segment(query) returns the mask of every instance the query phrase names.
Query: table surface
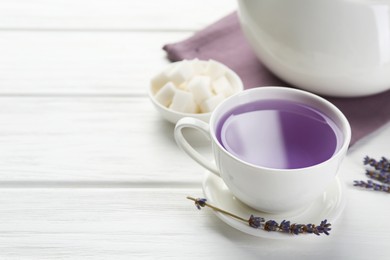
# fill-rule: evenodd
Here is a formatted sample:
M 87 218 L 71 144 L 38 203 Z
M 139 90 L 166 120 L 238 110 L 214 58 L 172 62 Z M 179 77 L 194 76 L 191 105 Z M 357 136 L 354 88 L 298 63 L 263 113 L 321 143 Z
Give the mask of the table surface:
M 147 88 L 150 78 L 169 63 L 161 48 L 164 44 L 181 40 L 234 10 L 237 4 L 232 0 L 207 1 L 151 0 L 136 1 L 120 0 L 62 0 L 51 1 L 5 0 L 0 2 L 0 149 L 0 259 L 237 259 L 315 259 L 389 259 L 390 229 L 389 223 L 390 211 L 388 194 L 363 190 L 351 186 L 354 179 L 365 179 L 362 159 L 366 154 L 378 159 L 382 155 L 389 156 L 390 128 L 388 124 L 352 147 L 340 170 L 341 177 L 346 186 L 347 204 L 343 213 L 333 227 L 330 236 L 311 236 L 307 239 L 273 240 L 251 236 L 236 230 L 222 222 L 208 209 L 198 211 L 186 196 L 203 197 L 201 186 L 204 170 L 178 149 L 173 138 L 173 125 L 163 120 L 155 110 L 147 97 Z M 201 152 L 210 153 L 208 143 L 197 136 L 192 136 Z

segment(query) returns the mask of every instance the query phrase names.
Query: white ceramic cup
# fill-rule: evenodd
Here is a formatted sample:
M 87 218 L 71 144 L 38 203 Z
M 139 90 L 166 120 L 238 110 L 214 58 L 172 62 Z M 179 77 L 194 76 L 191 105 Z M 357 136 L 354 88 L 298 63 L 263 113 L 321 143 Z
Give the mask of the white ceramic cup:
M 188 117 L 182 119 L 177 122 L 174 133 L 177 144 L 193 159 L 209 171 L 221 177 L 234 196 L 244 203 L 258 210 L 271 213 L 278 213 L 298 210 L 308 205 L 325 191 L 328 186 L 334 179 L 341 163 L 346 154 L 350 142 L 351 134 L 350 126 L 346 118 L 340 110 L 328 101 L 314 94 L 300 90 L 282 87 L 262 87 L 242 91 L 232 96 L 219 105 L 212 113 L 209 124 L 197 119 Z M 276 169 L 252 164 L 242 160 L 227 151 L 217 138 L 216 133 L 217 126 L 222 116 L 232 109 L 243 104 L 263 100 L 275 100 L 275 99 L 304 104 L 315 109 L 332 120 L 340 131 L 341 135 L 338 141 L 337 148 L 331 158 L 312 166 L 294 169 Z M 207 158 L 194 149 L 186 139 L 181 131 L 185 128 L 193 128 L 210 137 L 214 158 Z

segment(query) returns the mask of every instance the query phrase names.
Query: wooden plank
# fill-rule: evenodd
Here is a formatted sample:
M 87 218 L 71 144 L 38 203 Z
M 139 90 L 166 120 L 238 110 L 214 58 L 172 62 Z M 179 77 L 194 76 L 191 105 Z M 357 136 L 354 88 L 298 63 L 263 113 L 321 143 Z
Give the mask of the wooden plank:
M 203 27 L 231 12 L 236 8 L 236 1 L 232 0 L 215 0 L 211 1 L 205 0 L 188 1 L 166 0 L 162 1 L 156 0 L 131 1 L 125 0 L 82 0 L 42 1 L 15 0 L 13 1 L 0 1 L 0 29 L 5 30 L 15 29 L 24 30 L 154 30 L 193 31 Z
M 75 94 L 86 95 L 140 94 L 145 95 L 150 78 L 164 68 L 169 62 L 166 58 L 162 46 L 166 43 L 183 39 L 191 35 L 190 33 L 151 33 L 95 32 L 91 33 L 75 32 L 0 32 L 0 94 L 33 94 Z
M 62 97 L 24 97 L 0 97 L 0 181 L 5 185 L 19 185 L 17 181 L 48 182 L 65 182 L 71 185 L 78 181 L 99 183 L 104 181 L 109 185 L 131 185 L 135 181 L 143 183 L 200 183 L 204 170 L 181 151 L 177 146 L 173 137 L 173 124 L 164 121 L 156 111 L 147 97 L 80 97 L 76 96 Z M 362 142 L 350 152 L 349 157 L 357 167 L 362 167 L 362 158 L 367 155 L 377 158 L 386 154 L 390 135 L 390 124 L 370 137 L 370 142 Z M 208 141 L 200 134 L 192 132 L 187 135 L 199 150 L 211 159 L 211 154 Z M 346 172 L 354 179 L 354 175 L 347 167 Z
M 183 153 L 177 146 L 173 138 L 173 124 L 164 121 L 154 109 L 148 98 L 144 97 L 89 98 L 76 96 L 63 98 L 47 97 L 40 98 L 20 97 L 0 97 L 0 181 L 5 181 L 0 185 L 13 186 L 24 185 L 22 181 L 43 182 L 64 182 L 72 185 L 78 181 L 91 181 L 98 185 L 103 181 L 108 186 L 122 186 L 131 185 L 135 180 L 144 183 L 181 183 L 185 182 L 200 183 L 204 170 Z M 199 149 L 211 158 L 208 143 L 200 134 L 187 134 Z
M 0 189 L 0 259 L 7 259 L 131 259 L 220 259 L 315 259 L 354 259 L 358 256 L 366 257 L 373 256 L 377 259 L 386 259 L 389 253 L 384 249 L 390 243 L 390 238 L 384 229 L 387 225 L 390 207 L 379 207 L 387 202 L 385 197 L 358 191 L 361 195 L 352 197 L 341 219 L 334 224 L 330 236 L 314 236 L 285 240 L 271 240 L 254 237 L 244 234 L 222 223 L 209 209 L 197 210 L 191 202 L 185 199 L 186 195 L 203 196 L 199 188 L 173 189 L 52 189 Z M 373 201 L 362 208 L 360 198 Z

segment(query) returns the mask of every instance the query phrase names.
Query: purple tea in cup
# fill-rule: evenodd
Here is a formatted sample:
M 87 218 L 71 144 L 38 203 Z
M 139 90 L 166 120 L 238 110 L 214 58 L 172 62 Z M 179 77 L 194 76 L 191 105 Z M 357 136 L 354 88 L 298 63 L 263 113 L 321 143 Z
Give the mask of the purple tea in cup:
M 292 88 L 271 86 L 247 89 L 224 100 L 212 113 L 209 124 L 194 118 L 186 117 L 179 120 L 175 127 L 175 139 L 178 144 L 192 159 L 217 176 L 221 177 L 226 186 L 236 198 L 249 206 L 261 211 L 277 214 L 301 209 L 319 197 L 334 180 L 342 161 L 346 155 L 351 136 L 351 130 L 348 121 L 339 109 L 326 100 L 312 93 Z M 197 151 L 187 140 L 183 133 L 186 128 L 194 129 L 210 137 L 214 162 Z
M 292 169 L 308 167 L 318 164 L 327 160 L 332 157 L 339 148 L 342 143 L 342 134 L 340 130 L 330 118 L 313 108 L 306 105 L 284 100 L 261 100 L 238 106 L 229 111 L 222 116 L 217 125 L 216 134 L 218 140 L 226 150 L 238 158 L 248 163 L 264 167 L 279 169 Z

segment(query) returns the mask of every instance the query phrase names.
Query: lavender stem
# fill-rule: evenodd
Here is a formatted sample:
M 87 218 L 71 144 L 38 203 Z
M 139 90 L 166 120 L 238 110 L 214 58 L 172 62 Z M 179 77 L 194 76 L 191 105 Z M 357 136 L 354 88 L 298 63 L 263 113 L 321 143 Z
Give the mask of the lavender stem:
M 248 223 L 248 220 L 236 215 L 229 212 L 221 209 L 210 204 L 209 205 L 206 201 L 202 202 L 203 205 L 204 206 L 200 205 L 201 207 L 206 206 L 212 209 L 234 218 L 244 222 L 247 223 Z M 194 201 L 198 206 L 199 200 L 199 199 L 194 198 L 189 196 L 187 196 L 187 199 Z

